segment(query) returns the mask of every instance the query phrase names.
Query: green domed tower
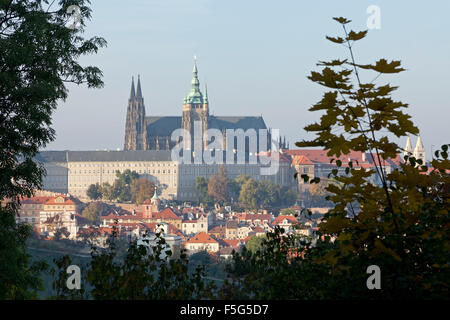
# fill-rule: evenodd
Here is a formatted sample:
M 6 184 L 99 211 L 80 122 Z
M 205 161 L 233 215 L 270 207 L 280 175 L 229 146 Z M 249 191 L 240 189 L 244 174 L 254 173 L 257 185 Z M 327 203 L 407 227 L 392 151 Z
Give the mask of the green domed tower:
M 183 139 L 186 141 L 184 148 L 194 150 L 194 143 L 200 143 L 203 148 L 205 148 L 207 144 L 206 137 L 206 132 L 208 128 L 209 114 L 209 105 L 207 96 L 204 97 L 200 90 L 200 83 L 198 77 L 198 72 L 196 60 L 196 57 L 194 57 L 193 77 L 191 83 L 191 92 L 184 98 L 182 120 L 182 128 L 189 132 L 191 136 L 190 147 L 187 143 L 187 139 Z M 200 121 L 202 129 L 202 141 L 194 141 L 194 121 Z

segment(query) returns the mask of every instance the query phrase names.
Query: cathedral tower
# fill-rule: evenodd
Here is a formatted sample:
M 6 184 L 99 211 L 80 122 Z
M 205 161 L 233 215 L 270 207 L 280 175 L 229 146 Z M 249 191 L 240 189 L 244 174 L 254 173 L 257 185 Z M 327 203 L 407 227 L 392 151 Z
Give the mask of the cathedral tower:
M 205 148 L 207 144 L 206 137 L 206 132 L 208 128 L 209 112 L 209 106 L 207 96 L 204 97 L 200 91 L 200 86 L 196 61 L 194 56 L 194 61 L 193 78 L 191 82 L 191 91 L 188 96 L 184 100 L 181 127 L 190 133 L 191 137 L 190 149 L 194 150 L 194 143 L 201 144 L 202 148 Z M 202 135 L 201 141 L 194 141 L 194 127 L 195 121 L 201 121 Z M 184 148 L 188 148 L 187 139 L 183 138 L 185 142 Z
M 413 153 L 414 158 L 423 160 L 422 161 L 425 166 L 426 161 L 426 157 L 425 149 L 422 143 L 420 135 L 419 134 Z
M 132 78 L 132 82 L 130 96 L 128 103 L 127 113 L 126 120 L 125 135 L 124 150 L 145 150 L 147 145 L 146 140 L 147 133 L 146 130 L 145 109 L 140 80 L 140 78 L 138 75 L 138 80 L 137 89 L 135 93 L 134 78 Z
M 408 136 L 405 148 L 404 155 L 405 156 L 411 156 L 413 151 L 412 148 L 410 137 Z

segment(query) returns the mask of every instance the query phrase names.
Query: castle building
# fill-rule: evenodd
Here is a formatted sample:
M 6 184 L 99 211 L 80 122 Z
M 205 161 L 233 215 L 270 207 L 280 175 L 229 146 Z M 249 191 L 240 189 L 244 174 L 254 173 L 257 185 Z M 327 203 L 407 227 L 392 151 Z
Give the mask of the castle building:
M 196 178 L 202 176 L 208 179 L 212 175 L 217 174 L 221 165 L 217 164 L 185 164 L 173 161 L 169 150 L 139 150 L 135 151 L 41 151 L 34 159 L 41 163 L 46 170 L 46 174 L 43 180 L 43 189 L 54 192 L 68 194 L 81 199 L 87 199 L 86 192 L 91 184 L 102 184 L 106 182 L 112 185 L 116 179 L 117 170 L 122 173 L 126 170 L 135 171 L 142 177 L 154 183 L 159 189 L 153 202 L 160 199 L 188 201 L 195 201 L 199 195 L 196 189 Z M 255 180 L 270 180 L 281 186 L 293 186 L 293 172 L 288 159 L 280 155 L 279 168 L 274 175 L 261 175 L 261 168 L 267 165 L 258 163 L 226 164 L 224 166 L 230 179 L 235 179 L 239 175 L 243 174 L 252 176 Z
M 290 161 L 281 156 L 278 170 L 272 175 L 263 174 L 261 169 L 269 167 L 267 164 L 250 161 L 250 156 L 269 154 L 275 155 L 281 150 L 287 147 L 286 138 L 279 137 L 275 142 L 275 133 L 268 129 L 262 116 L 210 116 L 210 106 L 206 86 L 204 93 L 200 90 L 197 64 L 195 60 L 191 85 L 191 91 L 184 99 L 181 116 L 163 116 L 147 115 L 143 96 L 140 76 L 138 76 L 136 88 L 133 77 L 127 110 L 125 132 L 124 151 L 43 151 L 36 156 L 36 160 L 43 163 L 46 173 L 43 183 L 44 189 L 60 193 L 67 193 L 81 199 L 87 199 L 86 190 L 93 184 L 114 183 L 117 171 L 122 172 L 128 169 L 153 182 L 158 188 L 159 193 L 154 197 L 169 200 L 193 201 L 197 199 L 196 178 L 200 176 L 208 178 L 218 172 L 221 163 L 208 164 L 204 162 L 186 163 L 172 159 L 171 149 L 182 141 L 185 149 L 197 150 L 199 145 L 204 151 L 210 142 L 207 138 L 206 129 L 217 129 L 222 135 L 221 148 L 227 161 L 225 166 L 229 178 L 233 179 L 242 174 L 250 175 L 257 180 L 270 180 L 282 186 L 292 186 L 293 174 Z M 178 137 L 178 141 L 171 141 L 172 133 L 178 129 L 183 129 L 190 134 L 191 141 L 186 139 L 188 135 Z M 236 160 L 241 151 L 245 156 L 245 161 L 228 163 L 228 155 Z M 201 131 L 200 140 L 196 142 L 199 123 Z M 234 136 L 227 132 L 228 129 L 234 130 Z M 255 134 L 250 138 L 252 129 Z M 241 147 L 242 141 L 246 147 Z M 265 130 L 261 136 L 261 129 Z
M 200 91 L 200 83 L 198 77 L 198 70 L 196 61 L 194 61 L 193 75 L 191 83 L 191 91 L 184 99 L 181 116 L 147 116 L 142 93 L 140 77 L 138 77 L 137 88 L 135 92 L 134 77 L 132 80 L 130 96 L 127 110 L 125 132 L 124 150 L 171 150 L 179 141 L 172 141 L 171 136 L 173 131 L 180 128 L 184 129 L 190 133 L 190 146 L 184 136 L 184 148 L 194 149 L 195 142 L 205 149 L 209 142 L 206 138 L 206 130 L 212 128 L 220 130 L 226 140 L 226 129 L 241 129 L 245 132 L 249 129 L 255 129 L 257 134 L 259 129 L 266 129 L 268 132 L 267 149 L 262 151 L 270 150 L 270 142 L 271 136 L 269 131 L 262 116 L 257 117 L 253 116 L 216 116 L 210 115 L 210 108 L 206 86 L 204 94 Z M 194 124 L 197 120 L 201 125 L 202 133 L 202 141 L 198 142 L 194 141 Z M 282 140 L 280 136 L 279 142 L 279 148 L 287 149 L 286 139 Z M 248 147 L 246 144 L 246 150 L 248 151 Z M 256 152 L 260 152 L 259 147 Z

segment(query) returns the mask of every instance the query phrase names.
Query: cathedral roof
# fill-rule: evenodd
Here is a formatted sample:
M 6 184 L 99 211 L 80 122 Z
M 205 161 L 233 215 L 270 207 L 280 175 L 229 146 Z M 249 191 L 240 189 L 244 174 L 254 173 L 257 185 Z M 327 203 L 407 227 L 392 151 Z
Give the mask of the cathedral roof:
M 149 132 L 151 136 L 171 136 L 172 132 L 176 129 L 181 128 L 181 124 L 182 120 L 181 116 L 165 116 L 163 117 L 153 116 L 146 117 L 147 127 L 147 132 Z
M 246 116 L 240 116 L 236 117 L 230 116 L 209 116 L 208 128 L 215 128 L 220 130 L 227 129 L 242 129 L 245 131 L 252 128 L 256 130 L 263 129 L 267 129 L 266 125 L 262 117 Z M 150 116 L 146 117 L 147 123 L 147 130 L 151 136 L 170 136 L 174 130 L 181 128 L 182 117 L 173 116 L 161 117 Z
M 240 128 L 244 130 L 251 129 L 256 129 L 254 130 L 263 129 L 267 129 L 266 125 L 262 117 L 246 116 L 210 116 L 209 119 L 210 120 L 209 125 L 210 128 L 215 128 L 220 130 L 225 129 L 238 129 Z

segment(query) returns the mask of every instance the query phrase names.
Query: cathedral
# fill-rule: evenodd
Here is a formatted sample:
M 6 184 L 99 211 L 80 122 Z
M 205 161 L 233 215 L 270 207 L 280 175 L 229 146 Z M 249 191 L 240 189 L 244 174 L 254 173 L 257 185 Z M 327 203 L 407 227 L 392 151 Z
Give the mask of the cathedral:
M 206 130 L 212 128 L 220 130 L 225 142 L 227 129 L 241 129 L 245 131 L 249 129 L 255 129 L 257 134 L 259 129 L 267 129 L 267 149 L 262 151 L 270 150 L 271 135 L 262 117 L 248 116 L 216 116 L 210 115 L 208 96 L 206 86 L 204 93 L 201 93 L 196 60 L 194 62 L 193 75 L 191 85 L 191 91 L 184 99 L 181 116 L 164 116 L 146 115 L 144 100 L 141 87 L 140 77 L 138 77 L 137 86 L 135 91 L 134 77 L 132 80 L 130 96 L 127 109 L 125 133 L 124 150 L 170 150 L 180 141 L 171 141 L 171 136 L 173 131 L 180 128 L 187 130 L 193 140 L 194 134 L 194 122 L 198 120 L 201 124 L 203 135 L 202 147 L 205 149 L 209 142 L 206 139 Z M 282 141 L 281 136 L 277 142 L 279 148 L 288 149 L 285 137 Z M 249 149 L 246 141 L 246 150 Z M 259 135 L 258 137 L 258 147 L 259 145 Z M 192 139 L 191 146 L 194 145 Z

